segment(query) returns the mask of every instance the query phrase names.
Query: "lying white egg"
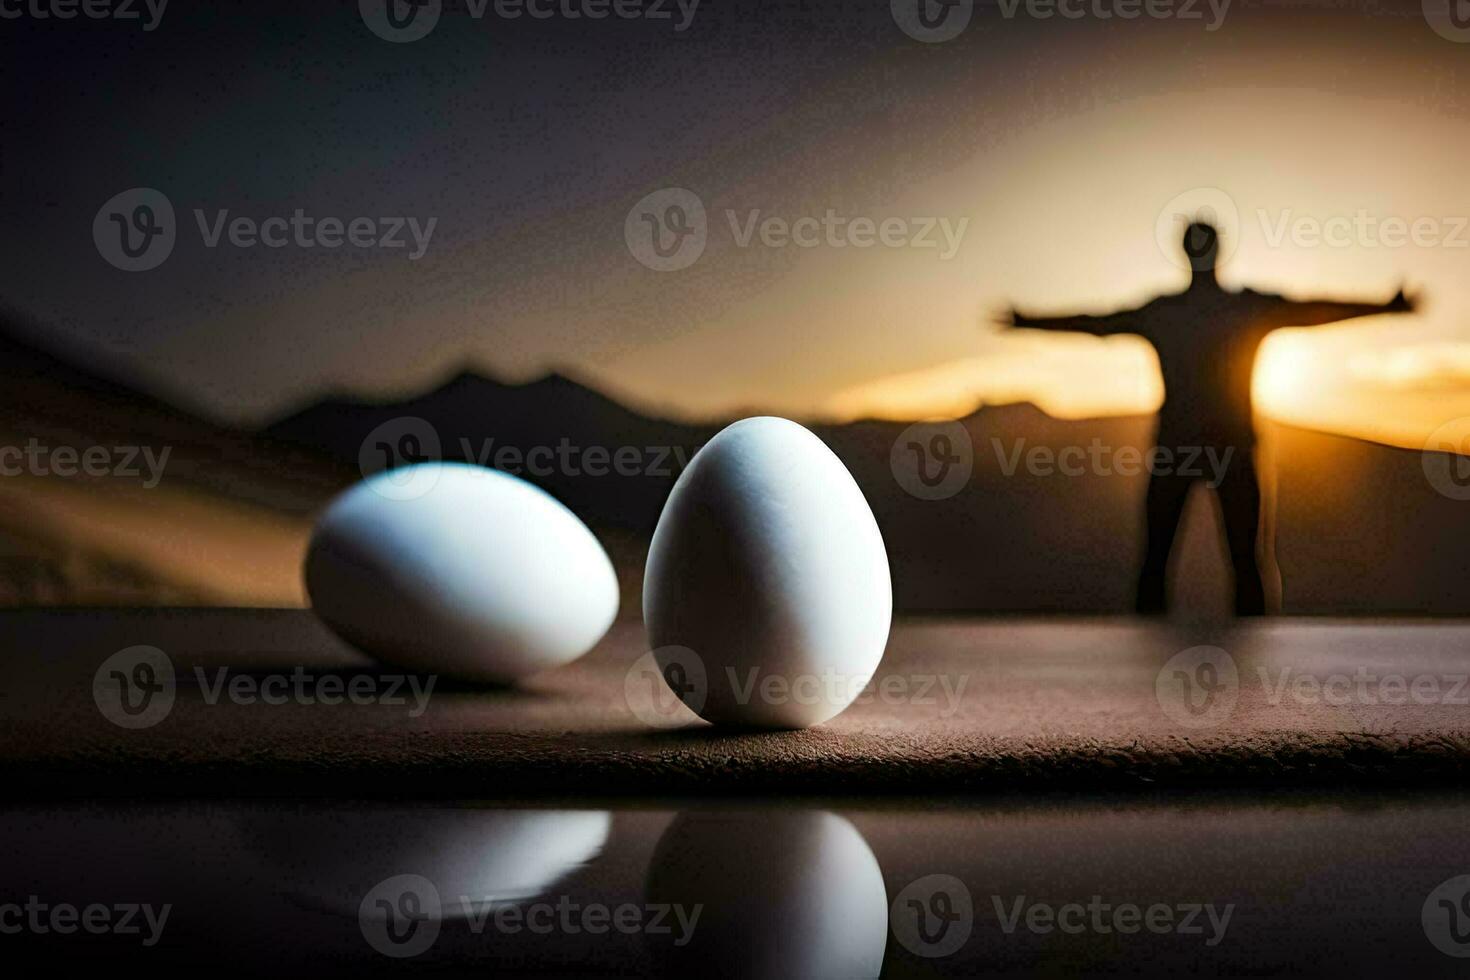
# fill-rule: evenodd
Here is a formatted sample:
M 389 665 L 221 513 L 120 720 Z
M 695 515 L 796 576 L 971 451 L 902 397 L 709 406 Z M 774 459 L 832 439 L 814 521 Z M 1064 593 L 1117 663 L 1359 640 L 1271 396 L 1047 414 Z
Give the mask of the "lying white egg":
M 503 683 L 572 661 L 588 651 L 606 632 L 617 615 L 619 592 L 613 565 L 591 531 L 567 508 L 537 487 L 505 473 L 468 464 L 431 462 L 379 473 L 350 488 L 330 504 L 316 525 L 305 562 L 305 582 L 315 613 L 338 635 L 375 658 L 411 669 L 476 681 Z
M 380 881 L 409 872 L 430 881 L 438 893 L 438 912 L 445 918 L 470 916 L 490 902 L 520 901 L 543 893 L 601 853 L 609 836 L 613 816 L 608 811 L 586 810 L 485 809 L 470 807 L 326 804 L 304 808 L 247 810 L 239 822 L 241 838 L 251 859 L 266 861 L 273 891 L 294 896 L 310 906 L 353 912 Z
M 758 416 L 729 425 L 699 451 L 677 481 L 656 526 L 645 573 L 643 611 L 651 647 L 665 681 L 692 711 L 713 723 L 741 726 L 796 728 L 818 724 L 838 714 L 860 694 L 881 661 L 891 621 L 892 595 L 887 555 L 878 527 L 864 496 L 840 460 L 812 432 L 789 420 Z

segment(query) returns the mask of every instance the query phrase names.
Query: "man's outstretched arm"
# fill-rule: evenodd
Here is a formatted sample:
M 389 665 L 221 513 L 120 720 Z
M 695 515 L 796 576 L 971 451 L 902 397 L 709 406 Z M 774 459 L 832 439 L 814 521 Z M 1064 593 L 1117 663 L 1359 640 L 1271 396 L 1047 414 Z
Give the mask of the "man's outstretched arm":
M 1083 333 L 1099 336 L 1142 332 L 1143 308 L 1098 316 L 1090 315 L 1076 315 L 1052 317 L 1031 317 L 1014 308 L 999 318 L 1000 324 L 1005 327 Z
M 1383 304 L 1325 301 L 1294 301 L 1282 299 L 1272 317 L 1276 324 L 1282 326 L 1314 326 L 1377 314 L 1413 312 L 1417 306 L 1417 297 L 1408 297 L 1401 288 L 1394 298 Z

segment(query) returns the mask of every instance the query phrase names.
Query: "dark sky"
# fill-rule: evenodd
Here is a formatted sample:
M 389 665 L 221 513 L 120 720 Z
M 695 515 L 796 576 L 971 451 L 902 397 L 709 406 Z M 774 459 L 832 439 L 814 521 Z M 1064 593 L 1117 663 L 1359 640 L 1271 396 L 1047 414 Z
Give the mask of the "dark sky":
M 465 362 L 513 379 L 562 365 L 613 390 L 694 413 L 753 403 L 799 412 L 855 385 L 977 354 L 984 307 L 1009 298 L 1114 304 L 1173 280 L 1165 258 L 1116 260 L 1151 235 L 1158 207 L 1184 188 L 1229 185 L 1243 204 L 1273 194 L 1316 207 L 1312 181 L 1337 182 L 1337 208 L 1470 210 L 1463 174 L 1470 48 L 1434 33 L 1418 5 L 1233 4 L 1213 31 L 1208 3 L 1198 19 L 1037 19 L 982 2 L 965 33 L 947 43 L 923 44 L 901 31 L 887 0 L 792 3 L 703 0 L 686 29 L 673 2 L 667 19 L 477 18 L 451 3 L 425 38 L 392 44 L 371 31 L 357 3 L 170 2 L 152 31 L 139 21 L 35 18 L 32 0 L 0 0 L 23 17 L 0 20 L 0 299 L 45 335 L 210 414 L 253 422 L 329 389 L 416 390 Z M 724 213 L 926 217 L 968 221 L 963 250 L 949 262 L 917 249 L 736 248 Z M 207 245 L 195 212 L 261 222 L 300 210 L 314 219 L 372 218 L 378 237 L 398 218 L 435 223 L 420 258 L 405 227 L 406 248 Z M 624 244 L 625 218 L 639 198 L 662 187 L 691 187 L 710 208 L 710 247 L 693 268 L 666 274 L 640 266 Z M 176 213 L 175 246 L 159 267 L 140 273 L 113 268 L 94 243 L 94 221 L 111 197 L 138 186 L 160 190 Z M 1313 287 L 1379 290 L 1407 277 L 1450 279 L 1463 254 L 1275 257 L 1245 250 L 1242 261 L 1252 277 L 1286 268 Z M 1382 188 L 1442 186 L 1441 196 L 1409 201 Z M 1025 383 L 1066 386 L 1066 356 L 1054 352 L 1061 375 Z M 1324 174 L 1322 159 L 1367 161 Z M 1433 334 L 1455 337 L 1458 315 Z

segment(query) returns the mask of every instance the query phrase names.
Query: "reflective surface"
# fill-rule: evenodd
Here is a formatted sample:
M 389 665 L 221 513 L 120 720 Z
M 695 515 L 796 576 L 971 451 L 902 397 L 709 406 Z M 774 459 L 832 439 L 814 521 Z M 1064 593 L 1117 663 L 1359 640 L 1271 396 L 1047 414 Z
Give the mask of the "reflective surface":
M 274 801 L 33 805 L 0 811 L 0 950 L 56 964 L 88 960 L 333 974 L 410 965 L 453 976 L 499 971 L 553 975 L 883 976 L 1089 974 L 1173 970 L 1219 975 L 1410 970 L 1415 977 L 1458 974 L 1470 953 L 1470 799 L 1424 796 L 1139 798 L 814 801 L 773 805 L 738 800 L 605 805 L 501 807 Z

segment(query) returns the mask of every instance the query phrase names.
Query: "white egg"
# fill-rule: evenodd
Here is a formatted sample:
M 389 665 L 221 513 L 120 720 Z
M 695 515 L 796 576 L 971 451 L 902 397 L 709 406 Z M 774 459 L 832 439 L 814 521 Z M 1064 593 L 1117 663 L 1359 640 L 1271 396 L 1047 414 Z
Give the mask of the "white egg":
M 617 614 L 619 592 L 613 565 L 591 532 L 573 513 L 545 492 L 511 475 L 472 465 L 434 462 L 382 472 L 350 488 L 330 504 L 315 528 L 305 563 L 305 580 L 316 614 L 341 637 L 378 659 L 408 668 L 471 680 L 504 683 L 538 671 L 567 663 L 587 652 L 606 632 Z
M 329 804 L 306 808 L 246 810 L 239 828 L 250 855 L 265 857 L 273 890 L 299 898 L 303 904 L 355 913 L 365 895 L 386 879 L 406 873 L 422 876 L 437 889 L 439 913 L 445 918 L 473 915 L 488 902 L 521 901 L 542 893 L 595 858 L 605 847 L 613 820 L 609 811 L 454 808 L 423 806 Z
M 793 728 L 819 724 L 841 712 L 862 692 L 881 660 L 890 627 L 892 602 L 889 568 L 881 533 L 862 493 L 840 460 L 810 431 L 785 419 L 762 417 L 743 420 L 724 429 L 697 453 L 676 483 L 655 530 L 645 574 L 643 612 L 655 660 L 668 684 L 695 713 L 720 725 Z
M 681 814 L 662 835 L 651 860 L 645 892 L 648 904 L 673 908 L 671 931 L 645 937 L 660 975 L 687 977 L 709 973 L 737 977 L 823 978 L 879 977 L 888 936 L 889 906 L 882 869 L 862 834 L 844 817 L 822 811 L 770 808 L 748 813 L 696 810 Z M 680 929 L 678 912 L 687 910 L 684 922 L 694 919 L 688 928 Z

